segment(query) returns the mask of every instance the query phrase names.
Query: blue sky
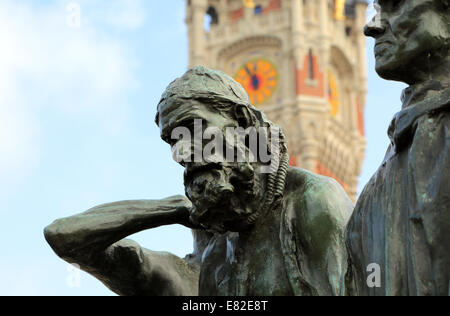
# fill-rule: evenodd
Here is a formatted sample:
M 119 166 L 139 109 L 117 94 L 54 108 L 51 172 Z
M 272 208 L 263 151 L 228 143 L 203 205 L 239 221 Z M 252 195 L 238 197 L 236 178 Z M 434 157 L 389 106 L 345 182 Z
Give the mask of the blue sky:
M 67 279 L 72 276 L 67 264 L 55 256 L 43 238 L 42 229 L 55 219 L 75 214 L 102 203 L 130 199 L 156 199 L 183 193 L 181 167 L 171 160 L 169 147 L 159 139 L 158 129 L 154 123 L 155 107 L 163 90 L 175 78 L 183 74 L 187 66 L 187 43 L 183 0 L 159 1 L 129 0 L 80 0 L 76 1 L 54 0 L 39 1 L 25 0 L 20 1 L 2 0 L 0 4 L 0 214 L 1 218 L 0 243 L 0 295 L 112 295 L 99 281 L 81 272 L 79 287 L 70 287 Z M 365 115 L 368 144 L 367 153 L 360 181 L 360 190 L 378 167 L 389 143 L 386 133 L 391 117 L 400 109 L 399 97 L 404 84 L 382 81 L 373 70 L 372 40 L 368 40 L 369 89 Z M 192 249 L 192 239 L 189 230 L 179 227 L 167 227 L 141 233 L 131 237 L 149 249 L 170 251 L 182 257 Z M 71 2 L 79 3 L 81 10 L 81 28 L 70 28 L 67 24 L 67 5 Z

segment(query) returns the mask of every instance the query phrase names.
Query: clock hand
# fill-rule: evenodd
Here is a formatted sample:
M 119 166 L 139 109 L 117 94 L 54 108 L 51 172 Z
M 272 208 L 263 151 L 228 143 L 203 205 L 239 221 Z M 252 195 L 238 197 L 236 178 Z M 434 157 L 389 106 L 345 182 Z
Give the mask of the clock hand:
M 247 72 L 250 77 L 252 86 L 255 90 L 259 88 L 259 80 L 256 74 L 257 73 L 252 74 L 248 67 L 248 65 L 247 64 L 244 68 L 246 72 Z M 253 64 L 253 68 L 256 70 L 257 68 L 257 63 Z
M 247 65 L 246 64 L 245 69 L 246 71 L 250 77 L 253 77 L 253 75 L 250 71 Z
M 257 68 L 258 66 L 256 61 L 253 66 L 254 73 L 256 74 L 257 72 Z

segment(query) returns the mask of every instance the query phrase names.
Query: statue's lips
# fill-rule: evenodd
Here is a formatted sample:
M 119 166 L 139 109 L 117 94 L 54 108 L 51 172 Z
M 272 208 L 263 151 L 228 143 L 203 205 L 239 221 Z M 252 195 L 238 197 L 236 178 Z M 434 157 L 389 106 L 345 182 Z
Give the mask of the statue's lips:
M 380 39 L 382 38 L 378 39 L 375 42 L 375 47 L 376 47 L 383 44 L 387 44 L 391 45 L 392 43 L 392 41 L 387 39 Z
M 379 56 L 380 55 L 388 49 L 392 44 L 392 42 L 388 40 L 377 40 L 375 44 L 374 49 L 375 56 Z

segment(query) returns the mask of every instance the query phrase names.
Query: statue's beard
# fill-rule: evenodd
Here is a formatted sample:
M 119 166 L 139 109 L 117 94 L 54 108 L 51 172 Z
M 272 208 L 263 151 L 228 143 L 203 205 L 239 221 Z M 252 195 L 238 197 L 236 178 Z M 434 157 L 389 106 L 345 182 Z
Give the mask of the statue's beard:
M 250 163 L 235 163 L 233 164 L 213 164 L 192 166 L 188 168 L 185 174 L 185 184 L 186 194 L 192 202 L 193 206 L 190 217 L 192 222 L 201 226 L 208 230 L 221 233 L 228 231 L 242 231 L 249 227 L 249 217 L 257 211 L 260 206 L 263 194 L 262 181 Z

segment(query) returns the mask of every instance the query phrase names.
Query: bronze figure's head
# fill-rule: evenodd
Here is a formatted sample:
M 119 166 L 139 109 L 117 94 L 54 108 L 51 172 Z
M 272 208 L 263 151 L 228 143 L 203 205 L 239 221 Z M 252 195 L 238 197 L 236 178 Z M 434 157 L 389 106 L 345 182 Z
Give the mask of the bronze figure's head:
M 171 83 L 163 94 L 158 106 L 156 122 L 160 128 L 161 138 L 171 146 L 175 160 L 185 167 L 184 180 L 186 194 L 193 204 L 191 212 L 191 221 L 214 231 L 240 231 L 250 226 L 261 211 L 259 206 L 273 203 L 276 192 L 275 186 L 281 164 L 280 157 L 286 165 L 287 151 L 281 131 L 260 111 L 251 105 L 248 96 L 243 87 L 226 74 L 200 66 L 189 70 L 185 75 Z M 271 161 L 260 160 L 261 149 L 266 149 Z M 276 146 L 271 145 L 277 130 L 280 134 Z M 261 172 L 262 167 L 268 168 L 269 172 Z
M 384 79 L 404 82 L 410 85 L 418 84 L 444 74 L 448 75 L 448 59 L 450 31 L 449 0 L 375 0 L 374 4 L 377 12 L 376 16 L 365 26 L 365 35 L 375 38 L 375 45 L 376 71 Z

